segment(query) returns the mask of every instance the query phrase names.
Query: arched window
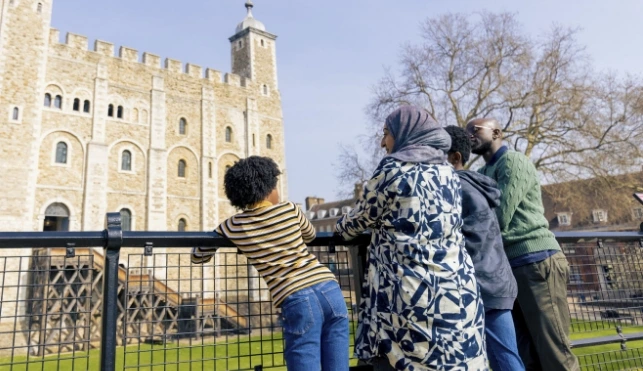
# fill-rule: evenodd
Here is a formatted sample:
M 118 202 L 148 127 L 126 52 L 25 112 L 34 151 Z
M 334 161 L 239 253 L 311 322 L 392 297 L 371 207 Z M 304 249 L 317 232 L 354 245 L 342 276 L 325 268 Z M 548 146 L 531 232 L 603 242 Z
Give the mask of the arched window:
M 42 3 L 38 3 L 37 7 L 37 11 L 38 13 L 42 13 Z
M 52 203 L 45 209 L 44 216 L 43 231 L 69 231 L 69 221 L 70 213 L 68 207 L 62 203 Z
M 56 95 L 54 101 L 54 107 L 58 109 L 62 109 L 62 97 L 60 95 Z
M 225 132 L 225 141 L 229 143 L 232 142 L 232 131 L 231 127 L 226 127 Z
M 69 217 L 70 213 L 68 208 L 65 204 L 56 202 L 51 204 L 46 208 L 44 216 L 61 217 Z
M 178 226 L 178 231 L 181 232 L 185 232 L 187 227 L 187 223 L 185 219 L 183 218 L 182 217 L 179 221 Z
M 212 162 L 209 162 L 208 165 L 208 174 L 209 178 L 212 178 L 213 175 L 212 170 Z
M 66 164 L 67 162 L 67 153 L 68 149 L 67 144 L 63 142 L 58 142 L 56 148 L 56 155 L 55 162 L 61 164 Z
M 123 110 L 124 112 L 123 106 L 118 106 L 117 111 L 117 118 L 122 119 L 123 117 Z
M 266 146 L 268 149 L 272 149 L 272 137 L 269 133 L 266 137 Z
M 75 97 L 73 104 L 73 111 L 79 111 L 80 109 L 80 99 L 76 98 Z
M 90 112 L 91 105 L 89 100 L 85 100 L 83 106 L 83 112 L 87 113 L 91 113 Z
M 182 118 L 179 121 L 179 134 L 181 135 L 185 135 L 186 133 L 187 123 L 186 119 Z
M 13 108 L 12 119 L 15 121 L 19 120 L 20 114 L 18 106 Z
M 130 210 L 125 208 L 124 208 L 120 210 L 122 227 L 122 231 L 131 231 L 131 223 L 132 215 Z
M 264 40 L 262 39 L 261 38 L 261 42 L 260 42 L 262 47 L 265 46 Z
M 186 176 L 186 162 L 183 160 L 179 160 L 178 167 L 178 177 L 185 178 Z
M 132 156 L 130 151 L 125 149 L 122 153 L 121 164 L 121 170 L 126 171 L 131 171 L 131 162 Z
M 136 123 L 138 123 L 140 119 L 139 114 L 139 110 L 136 108 L 135 107 L 132 111 L 132 121 Z
M 268 87 L 267 85 L 263 85 L 263 93 L 264 95 L 268 95 Z
M 108 117 L 114 117 L 114 108 L 113 104 L 110 104 L 108 107 Z
M 51 95 L 48 93 L 45 94 L 44 102 L 44 106 L 47 107 L 51 107 L 51 103 L 52 99 Z

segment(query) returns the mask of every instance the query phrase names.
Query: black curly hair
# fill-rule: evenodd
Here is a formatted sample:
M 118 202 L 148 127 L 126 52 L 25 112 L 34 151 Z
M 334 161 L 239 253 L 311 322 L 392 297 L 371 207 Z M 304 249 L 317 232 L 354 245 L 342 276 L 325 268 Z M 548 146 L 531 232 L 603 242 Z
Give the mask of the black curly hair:
M 256 156 L 252 156 L 245 159 L 240 160 L 226 171 L 224 178 L 224 184 L 226 196 L 234 207 L 241 209 L 246 209 L 251 206 L 256 204 L 265 199 L 277 187 L 277 178 L 281 173 L 276 163 L 271 158 Z
M 462 157 L 462 165 L 464 166 L 469 160 L 472 148 L 470 139 L 468 134 L 465 129 L 457 126 L 447 126 L 445 129 L 451 137 L 452 142 L 450 150 L 447 152 L 452 153 L 459 152 Z

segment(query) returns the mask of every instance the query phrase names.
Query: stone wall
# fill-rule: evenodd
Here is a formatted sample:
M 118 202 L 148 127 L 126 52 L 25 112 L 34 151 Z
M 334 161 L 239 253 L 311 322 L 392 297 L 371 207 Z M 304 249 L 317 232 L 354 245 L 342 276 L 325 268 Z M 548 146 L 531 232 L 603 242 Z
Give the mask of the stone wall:
M 131 212 L 133 230 L 177 230 L 179 218 L 187 220 L 187 231 L 211 230 L 221 221 L 237 212 L 229 203 L 222 188 L 225 167 L 249 155 L 263 155 L 273 157 L 285 173 L 285 157 L 282 112 L 276 74 L 275 37 L 259 30 L 245 29 L 241 48 L 231 43 L 234 74 L 222 74 L 215 70 L 160 57 L 122 46 L 115 55 L 114 44 L 97 40 L 91 49 L 87 37 L 69 33 L 61 43 L 59 31 L 50 28 L 52 0 L 0 0 L 0 170 L 5 187 L 0 199 L 0 220 L 3 230 L 42 230 L 47 206 L 58 201 L 69 208 L 69 227 L 71 231 L 104 229 L 106 213 L 127 209 Z M 179 278 L 187 272 L 200 280 L 204 271 L 211 276 L 216 270 L 190 266 L 184 257 L 169 255 L 157 260 L 144 260 L 137 249 L 123 249 L 122 263 L 142 267 L 151 262 L 158 267 L 158 278 L 171 280 L 170 287 L 192 291 L 202 287 L 195 283 L 179 283 Z M 225 268 L 219 279 L 246 275 L 244 268 Z M 56 163 L 56 145 L 63 142 L 67 148 L 65 163 Z M 123 151 L 131 153 L 131 169 L 123 169 Z M 283 198 L 288 198 L 285 174 L 278 184 Z M 5 274 L 4 284 L 19 282 L 19 274 Z M 187 163 L 185 177 L 178 177 L 178 161 Z M 187 249 L 162 249 L 159 253 L 185 253 Z M 186 133 L 178 132 L 181 118 L 187 123 Z M 231 139 L 226 141 L 226 128 L 231 129 Z M 233 283 L 247 288 L 247 281 Z M 14 108 L 19 110 L 18 118 L 13 118 Z M 266 140 L 268 134 L 272 139 L 269 149 Z M 14 310 L 9 303 L 2 310 Z M 45 96 L 49 97 L 49 106 L 45 107 Z

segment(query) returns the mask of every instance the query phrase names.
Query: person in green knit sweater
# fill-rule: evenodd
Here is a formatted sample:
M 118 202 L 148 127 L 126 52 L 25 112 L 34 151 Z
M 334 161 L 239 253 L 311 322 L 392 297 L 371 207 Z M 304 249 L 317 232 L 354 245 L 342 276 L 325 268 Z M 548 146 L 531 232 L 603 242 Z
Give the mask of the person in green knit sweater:
M 518 285 L 518 295 L 512 312 L 520 355 L 527 371 L 575 371 L 580 370 L 578 360 L 572 352 L 569 339 L 570 317 L 567 301 L 567 284 L 569 276 L 569 268 L 566 258 L 554 236 L 544 215 L 540 184 L 537 171 L 530 159 L 521 153 L 509 150 L 502 142 L 503 138 L 502 130 L 495 119 L 473 119 L 466 128 L 472 142 L 472 152 L 482 156 L 486 164 L 479 172 L 495 180 L 502 193 L 500 204 L 496 209 L 505 251 Z

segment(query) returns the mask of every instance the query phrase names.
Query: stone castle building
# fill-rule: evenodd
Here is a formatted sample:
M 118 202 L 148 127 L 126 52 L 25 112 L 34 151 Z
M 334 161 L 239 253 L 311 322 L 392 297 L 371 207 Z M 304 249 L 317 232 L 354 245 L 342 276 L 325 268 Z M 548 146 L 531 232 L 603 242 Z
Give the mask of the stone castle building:
M 134 230 L 212 230 L 220 220 L 234 213 L 223 192 L 222 181 L 224 170 L 238 159 L 253 155 L 269 156 L 277 161 L 285 175 L 284 140 L 280 94 L 278 88 L 275 47 L 277 39 L 251 14 L 252 2 L 247 2 L 248 15 L 237 27 L 231 41 L 232 73 L 223 75 L 218 71 L 171 59 L 161 60 L 158 56 L 122 46 L 115 56 L 113 44 L 98 40 L 90 50 L 87 37 L 69 33 L 61 44 L 58 30 L 50 28 L 53 0 L 0 0 L 0 172 L 4 190 L 0 196 L 0 224 L 3 231 L 80 230 L 103 230 L 106 212 L 122 211 L 125 227 Z M 279 183 L 280 194 L 287 196 L 286 175 Z
M 161 60 L 160 56 L 122 46 L 115 56 L 114 44 L 97 40 L 90 50 L 87 37 L 69 33 L 62 43 L 58 31 L 50 27 L 54 0 L 0 0 L 0 178 L 4 189 L 0 196 L 0 230 L 7 231 L 94 231 L 105 229 L 105 213 L 121 211 L 124 230 L 178 231 L 213 230 L 218 222 L 235 213 L 223 191 L 223 173 L 238 159 L 254 155 L 269 156 L 277 162 L 283 174 L 277 187 L 282 197 L 287 198 L 283 122 L 276 61 L 276 36 L 266 31 L 264 25 L 252 16 L 252 1 L 246 2 L 247 14 L 229 39 L 233 71 L 222 75 L 219 71 L 171 59 Z M 212 298 L 218 293 L 244 288 L 265 286 L 241 256 L 224 253 L 206 268 L 191 266 L 187 249 L 154 249 L 155 256 L 143 258 L 141 249 L 122 249 L 121 260 L 130 275 L 149 274 L 151 280 L 161 281 L 178 296 L 185 298 Z M 34 279 L 28 274 L 31 255 L 37 250 L 0 250 L 0 263 L 11 269 L 0 278 L 0 297 L 4 303 L 0 317 L 0 329 L 9 328 L 25 313 L 24 302 L 29 294 L 24 283 Z M 223 281 L 229 275 L 242 279 Z

